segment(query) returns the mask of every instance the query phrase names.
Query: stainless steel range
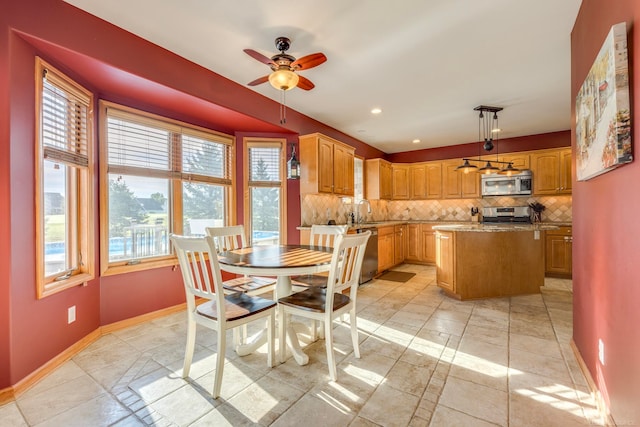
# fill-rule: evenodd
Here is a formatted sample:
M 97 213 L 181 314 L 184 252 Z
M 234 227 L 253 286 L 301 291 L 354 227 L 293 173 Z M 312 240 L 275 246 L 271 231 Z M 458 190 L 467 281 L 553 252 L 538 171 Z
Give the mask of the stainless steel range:
M 531 208 L 528 206 L 517 206 L 513 207 L 484 207 L 482 210 L 482 223 L 531 223 Z

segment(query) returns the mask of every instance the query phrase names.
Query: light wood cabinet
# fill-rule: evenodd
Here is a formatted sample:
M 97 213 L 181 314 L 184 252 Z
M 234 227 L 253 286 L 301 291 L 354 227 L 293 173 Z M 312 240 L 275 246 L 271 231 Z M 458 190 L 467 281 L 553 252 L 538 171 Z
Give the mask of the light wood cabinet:
M 422 262 L 422 243 L 421 228 L 421 224 L 416 223 L 412 223 L 407 225 L 407 249 L 405 257 L 406 261 L 415 262 Z
M 334 167 L 333 171 L 334 193 L 340 195 L 354 195 L 354 161 L 355 153 L 353 148 L 340 145 L 334 144 Z
M 530 169 L 530 157 L 529 153 L 514 153 L 510 154 L 507 154 L 499 156 L 499 160 L 503 162 L 511 162 L 513 167 L 521 170 Z M 503 167 L 507 166 L 506 164 L 502 164 L 499 166 Z
M 424 264 L 435 264 L 436 256 L 435 232 L 432 224 L 416 224 L 412 223 L 407 225 L 406 246 L 406 261 Z
M 394 266 L 395 249 L 394 246 L 394 235 L 395 231 L 394 226 L 388 226 L 378 228 L 378 274 Z
M 438 286 L 455 294 L 456 290 L 455 283 L 455 247 L 454 243 L 455 235 L 453 232 L 445 231 L 436 231 L 436 273 Z
M 409 200 L 409 165 L 405 164 L 392 164 L 392 200 Z
M 353 195 L 353 164 L 355 152 L 354 148 L 322 134 L 313 134 L 300 136 L 300 157 L 301 167 L 300 190 L 301 194 L 308 194 L 325 193 L 343 195 Z
M 571 152 L 570 148 L 565 148 L 561 149 L 543 150 L 537 152 L 533 152 L 530 156 L 531 164 L 531 169 L 533 173 L 533 194 L 538 195 L 561 194 L 571 194 L 572 189 L 571 182 Z
M 422 262 L 429 264 L 436 264 L 436 234 L 432 227 L 434 226 L 430 224 L 421 224 L 421 234 L 422 256 Z
M 405 260 L 407 249 L 407 225 L 394 225 L 394 265 L 402 264 Z
M 426 165 L 423 163 L 416 164 L 411 164 L 409 167 L 409 198 L 413 200 L 419 200 L 427 198 L 427 188 Z
M 477 173 L 470 173 L 466 174 L 455 169 L 462 164 L 462 159 L 443 163 L 443 198 L 448 199 L 473 198 L 480 198 L 480 175 Z
M 571 278 L 572 274 L 572 227 L 564 226 L 556 230 L 550 230 L 546 231 L 545 240 L 545 275 L 554 277 Z
M 382 159 L 369 159 L 365 161 L 365 180 L 366 184 L 365 197 L 371 200 L 390 200 L 393 194 L 392 187 L 392 164 Z
M 563 149 L 560 153 L 560 186 L 563 193 L 572 193 L 572 155 L 570 147 L 569 149 Z
M 442 190 L 443 184 L 442 172 L 443 174 L 442 162 L 428 162 L 425 167 L 426 169 L 426 199 L 441 199 L 443 195 Z

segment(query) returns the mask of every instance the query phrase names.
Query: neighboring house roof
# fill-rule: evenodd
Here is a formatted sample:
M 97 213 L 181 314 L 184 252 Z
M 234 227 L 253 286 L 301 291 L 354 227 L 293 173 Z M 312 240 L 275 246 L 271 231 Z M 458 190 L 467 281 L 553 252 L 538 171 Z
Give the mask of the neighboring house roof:
M 150 213 L 159 212 L 165 212 L 165 207 L 166 203 L 161 202 L 156 199 L 150 198 L 135 198 L 141 205 L 146 212 L 152 212 Z

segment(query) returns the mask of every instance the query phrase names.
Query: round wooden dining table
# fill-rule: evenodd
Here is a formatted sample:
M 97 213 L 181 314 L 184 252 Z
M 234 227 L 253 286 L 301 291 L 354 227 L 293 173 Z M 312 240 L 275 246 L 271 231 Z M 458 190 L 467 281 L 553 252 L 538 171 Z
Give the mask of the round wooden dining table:
M 277 276 L 276 295 L 279 298 L 290 295 L 292 291 L 291 276 L 316 273 L 329 271 L 333 251 L 331 247 L 296 245 L 257 245 L 234 250 L 221 252 L 218 257 L 220 268 L 227 272 L 244 275 L 271 276 Z M 287 341 L 294 357 L 298 364 L 303 365 L 308 364 L 308 357 L 302 350 L 298 341 L 294 326 L 291 322 L 287 322 Z M 262 335 L 237 351 L 242 356 L 250 353 L 263 344 L 266 337 Z

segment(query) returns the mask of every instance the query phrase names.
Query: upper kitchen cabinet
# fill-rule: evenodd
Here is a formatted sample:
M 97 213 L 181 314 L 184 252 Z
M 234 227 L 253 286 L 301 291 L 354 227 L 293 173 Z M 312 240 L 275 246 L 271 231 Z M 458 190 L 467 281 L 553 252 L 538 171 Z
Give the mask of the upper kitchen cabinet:
M 500 155 L 499 157 L 499 161 L 511 163 L 513 167 L 522 170 L 526 169 L 530 169 L 530 157 L 529 153 L 510 153 L 512 154 Z M 498 165 L 501 166 L 507 166 L 505 165 Z
M 406 164 L 392 164 L 392 198 L 395 200 L 408 200 L 410 196 L 409 193 L 409 173 L 410 167 Z
M 426 168 L 426 164 L 422 163 L 418 163 L 416 164 L 411 164 L 409 167 L 409 198 L 413 200 L 427 199 L 427 187 Z
M 380 199 L 389 200 L 393 197 L 392 178 L 392 166 L 390 162 L 378 158 L 365 160 L 365 179 L 366 185 L 365 198 L 373 200 L 378 200 Z
M 474 198 L 480 197 L 480 177 L 478 173 L 469 173 L 467 174 L 455 169 L 462 164 L 462 159 L 444 162 L 443 167 L 443 186 L 442 184 L 443 197 L 447 199 Z
M 355 149 L 330 137 L 317 133 L 299 136 L 301 169 L 300 190 L 301 194 L 325 193 L 352 196 L 354 192 L 354 161 Z
M 443 195 L 443 166 L 442 162 L 428 162 L 425 167 L 426 179 L 426 199 L 441 199 Z
M 531 153 L 530 157 L 531 161 L 531 169 L 533 173 L 533 194 L 538 195 L 561 194 L 571 194 L 572 189 L 571 180 L 571 148 L 558 149 L 542 150 Z

